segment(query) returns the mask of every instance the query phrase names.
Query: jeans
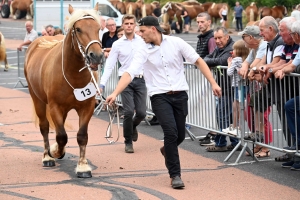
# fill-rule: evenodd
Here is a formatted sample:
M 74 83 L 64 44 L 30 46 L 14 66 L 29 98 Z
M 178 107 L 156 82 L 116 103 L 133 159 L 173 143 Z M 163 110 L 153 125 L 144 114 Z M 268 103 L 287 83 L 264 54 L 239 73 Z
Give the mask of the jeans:
M 188 113 L 188 104 L 187 106 L 188 96 L 184 90 L 180 92 L 175 94 L 157 94 L 150 97 L 153 111 L 159 122 L 163 130 L 164 135 L 164 139 L 165 159 L 169 174 L 171 178 L 177 176 L 181 176 L 181 170 L 178 149 L 178 145 L 182 143 L 185 138 L 185 127 L 186 117 Z
M 218 126 L 220 130 L 221 131 L 229 126 L 232 122 L 232 102 L 231 95 L 222 94 L 224 95 L 217 99 L 216 111 L 217 117 Z M 227 143 L 226 136 L 219 134 L 215 136 L 215 145 L 216 147 L 220 147 L 227 146 Z M 232 146 L 236 146 L 238 143 L 238 139 L 236 138 L 230 137 L 231 144 Z
M 243 30 L 242 17 L 235 17 L 236 19 L 236 29 L 239 30 L 240 28 L 241 32 Z
M 133 131 L 140 123 L 145 117 L 146 115 L 146 103 L 147 91 L 144 78 L 134 78 L 132 81 L 125 89 L 121 94 L 122 102 L 124 111 L 123 130 L 123 135 L 125 139 L 125 144 L 132 144 L 132 137 Z M 134 112 L 135 110 L 135 116 L 133 119 Z
M 295 98 L 293 98 L 291 99 L 286 102 L 284 108 L 285 106 L 285 109 L 287 120 L 288 127 L 292 136 L 295 142 L 297 137 L 298 147 L 300 144 L 300 107 L 299 96 Z M 297 128 L 297 133 L 296 132 L 296 126 Z M 296 115 L 296 120 L 295 118 Z M 296 137 L 296 133 L 297 135 Z

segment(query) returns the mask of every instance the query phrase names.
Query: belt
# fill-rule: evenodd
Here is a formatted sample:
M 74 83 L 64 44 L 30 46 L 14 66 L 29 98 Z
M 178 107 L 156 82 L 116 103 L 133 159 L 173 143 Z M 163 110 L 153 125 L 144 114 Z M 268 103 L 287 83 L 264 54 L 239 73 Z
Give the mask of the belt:
M 136 75 L 135 78 L 143 78 L 143 75 Z
M 170 91 L 165 93 L 168 95 L 175 94 L 176 94 L 182 91 Z

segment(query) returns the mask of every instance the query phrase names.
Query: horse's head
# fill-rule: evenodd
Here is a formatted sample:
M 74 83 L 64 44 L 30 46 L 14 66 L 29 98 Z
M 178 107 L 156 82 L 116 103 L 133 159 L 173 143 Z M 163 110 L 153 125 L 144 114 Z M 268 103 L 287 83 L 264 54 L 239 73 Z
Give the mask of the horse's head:
M 164 15 L 169 9 L 172 10 L 172 3 L 171 2 L 167 2 L 162 8 L 161 10 Z
M 71 15 L 68 26 L 70 30 L 68 34 L 71 34 L 72 42 L 74 46 L 78 45 L 78 48 L 85 60 L 85 64 L 91 67 L 92 70 L 98 70 L 98 65 L 102 63 L 103 57 L 102 46 L 99 40 L 99 34 L 100 26 L 99 17 L 97 13 L 98 9 L 98 2 L 94 9 L 96 11 L 90 11 L 78 10 L 74 11 L 73 7 L 69 4 L 69 12 Z
M 283 12 L 284 16 L 286 16 L 288 15 L 287 8 L 284 6 L 283 6 L 284 10 L 284 14 Z

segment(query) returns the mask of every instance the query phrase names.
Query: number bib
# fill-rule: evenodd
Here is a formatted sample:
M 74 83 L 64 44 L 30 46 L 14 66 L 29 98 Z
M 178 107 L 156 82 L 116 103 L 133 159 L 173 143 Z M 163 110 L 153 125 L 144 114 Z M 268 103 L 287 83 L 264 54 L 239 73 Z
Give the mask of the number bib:
M 74 89 L 73 94 L 74 92 L 75 98 L 79 101 L 83 101 L 92 97 L 95 96 L 96 92 L 96 88 L 94 84 L 90 82 L 88 85 L 83 88 L 78 88 Z

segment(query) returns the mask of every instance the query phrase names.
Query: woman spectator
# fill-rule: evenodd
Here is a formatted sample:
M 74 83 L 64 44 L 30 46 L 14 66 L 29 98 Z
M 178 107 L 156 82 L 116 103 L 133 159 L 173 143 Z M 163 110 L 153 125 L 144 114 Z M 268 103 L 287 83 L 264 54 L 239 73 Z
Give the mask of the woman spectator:
M 224 3 L 222 7 L 219 12 L 219 13 L 221 20 L 222 21 L 220 21 L 223 27 L 227 26 L 226 25 L 228 10 L 226 3 L 225 5 Z

